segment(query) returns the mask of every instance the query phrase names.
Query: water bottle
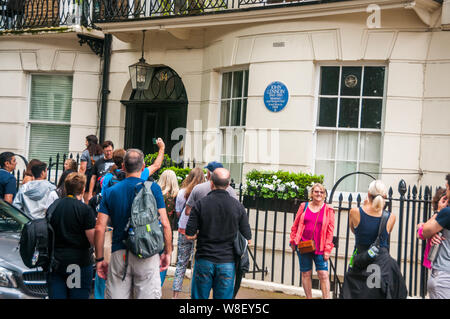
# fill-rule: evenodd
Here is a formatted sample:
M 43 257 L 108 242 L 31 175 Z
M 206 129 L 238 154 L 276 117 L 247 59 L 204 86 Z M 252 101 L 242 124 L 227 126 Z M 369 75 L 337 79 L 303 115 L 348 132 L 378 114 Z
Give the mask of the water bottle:
M 373 259 L 377 256 L 378 256 L 379 252 L 379 248 L 376 246 L 374 245 L 370 247 L 367 252 L 369 256 Z
M 135 234 L 135 233 L 132 227 L 131 226 L 128 230 L 129 237 L 130 236 L 134 236 Z
M 436 245 L 431 246 L 430 251 L 429 249 L 428 260 L 432 263 L 433 263 L 436 257 L 440 247 L 440 244 L 436 244 Z M 440 232 L 438 234 L 441 238 L 442 234 L 441 232 Z

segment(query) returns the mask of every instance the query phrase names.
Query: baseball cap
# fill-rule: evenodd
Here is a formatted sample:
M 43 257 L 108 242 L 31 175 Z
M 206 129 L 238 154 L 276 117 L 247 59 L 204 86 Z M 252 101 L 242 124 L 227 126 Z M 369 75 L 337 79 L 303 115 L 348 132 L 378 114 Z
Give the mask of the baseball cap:
M 207 166 L 203 167 L 209 170 L 211 172 L 212 172 L 216 169 L 219 168 L 223 168 L 223 167 L 222 163 L 215 161 L 211 161 L 213 162 L 209 162 Z

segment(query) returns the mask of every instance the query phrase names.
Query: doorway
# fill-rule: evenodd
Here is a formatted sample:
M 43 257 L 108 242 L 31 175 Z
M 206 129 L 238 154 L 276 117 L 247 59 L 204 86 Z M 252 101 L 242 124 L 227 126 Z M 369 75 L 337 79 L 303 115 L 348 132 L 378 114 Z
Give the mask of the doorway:
M 187 110 L 187 105 L 181 105 L 171 104 L 161 105 L 148 103 L 132 103 L 127 106 L 125 148 L 137 148 L 142 150 L 146 154 L 154 153 L 158 151 L 157 145 L 153 144 L 153 138 L 162 138 L 166 146 L 166 154 L 171 155 L 172 148 L 181 141 L 171 139 L 172 133 L 176 128 L 186 128 Z
M 172 132 L 178 128 L 186 129 L 187 115 L 187 108 L 188 102 L 184 86 L 181 79 L 175 71 L 166 66 L 155 66 L 148 90 L 142 91 L 133 90 L 129 101 L 121 101 L 126 107 L 125 148 L 136 148 L 140 149 L 147 155 L 158 151 L 157 145 L 153 144 L 153 138 L 162 138 L 166 146 L 165 153 L 172 157 L 172 150 L 176 144 L 180 143 L 180 133 L 173 137 L 176 139 L 172 141 Z M 182 160 L 182 154 L 179 154 Z

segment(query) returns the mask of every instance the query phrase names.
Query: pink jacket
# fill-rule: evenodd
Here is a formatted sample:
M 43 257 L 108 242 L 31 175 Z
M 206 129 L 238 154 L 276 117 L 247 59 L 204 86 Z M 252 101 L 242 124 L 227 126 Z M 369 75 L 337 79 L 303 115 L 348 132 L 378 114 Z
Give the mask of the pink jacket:
M 333 242 L 334 228 L 334 214 L 335 216 L 334 209 L 327 204 L 326 205 L 324 214 L 323 219 L 321 232 L 320 239 L 320 245 L 319 250 L 330 254 L 334 246 L 332 240 Z M 298 245 L 301 240 L 303 232 L 305 228 L 304 221 L 305 216 L 304 212 L 305 208 L 305 203 L 302 203 L 299 208 L 294 223 L 291 228 L 290 241 L 290 245 Z

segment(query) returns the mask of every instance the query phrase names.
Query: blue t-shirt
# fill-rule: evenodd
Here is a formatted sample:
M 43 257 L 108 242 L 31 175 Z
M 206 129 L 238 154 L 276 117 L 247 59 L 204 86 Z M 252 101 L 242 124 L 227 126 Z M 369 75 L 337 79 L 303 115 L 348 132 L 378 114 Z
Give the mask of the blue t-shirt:
M 436 222 L 441 226 L 446 229 L 450 230 L 450 207 L 446 207 L 439 212 L 436 218 Z
M 138 183 L 143 183 L 144 180 L 134 177 L 129 177 L 109 188 L 105 192 L 100 204 L 99 212 L 106 214 L 110 217 L 112 226 L 114 229 L 112 239 L 112 252 L 126 248 L 123 243 L 123 241 L 126 237 L 125 227 L 126 227 L 131 214 L 131 207 L 136 194 L 135 187 Z M 164 200 L 160 186 L 156 183 L 152 183 L 151 190 L 156 200 L 157 207 L 158 209 L 165 208 Z M 136 190 L 139 191 L 141 186 Z
M 150 173 L 148 167 L 144 167 L 146 168 L 142 171 L 140 178 L 146 181 L 147 181 L 150 175 Z
M 16 187 L 16 180 L 14 176 L 14 175 L 3 169 L 0 169 L 0 198 L 4 200 L 4 195 L 8 194 L 12 194 L 14 198 L 17 192 Z

